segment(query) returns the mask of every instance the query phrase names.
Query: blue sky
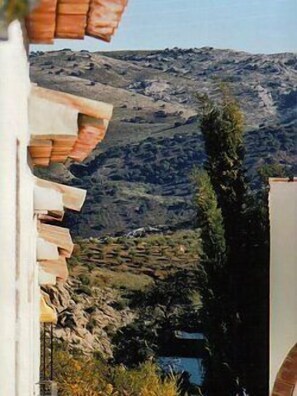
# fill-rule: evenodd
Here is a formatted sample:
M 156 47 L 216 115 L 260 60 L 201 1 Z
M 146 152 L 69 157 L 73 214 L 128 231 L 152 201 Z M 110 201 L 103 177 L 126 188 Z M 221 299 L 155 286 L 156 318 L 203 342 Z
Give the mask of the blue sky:
M 119 29 L 111 44 L 106 44 L 98 40 L 87 38 L 83 41 L 69 40 L 56 40 L 55 46 L 32 46 L 32 50 L 49 50 L 67 48 L 71 48 L 75 50 L 86 49 L 93 51 L 139 49 L 159 49 L 177 47 L 184 48 L 210 46 L 217 48 L 229 48 L 256 53 L 297 52 L 297 0 L 129 0 L 129 4 Z

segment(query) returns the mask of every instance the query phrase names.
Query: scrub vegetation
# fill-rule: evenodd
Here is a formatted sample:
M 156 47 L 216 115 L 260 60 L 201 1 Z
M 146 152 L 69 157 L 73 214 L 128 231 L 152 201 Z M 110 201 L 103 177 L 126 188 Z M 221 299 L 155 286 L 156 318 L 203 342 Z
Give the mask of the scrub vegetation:
M 70 354 L 66 351 L 58 350 L 56 354 L 55 372 L 56 378 L 59 384 L 59 395 L 64 396 L 179 396 L 178 378 L 171 375 L 166 377 L 162 376 L 160 370 L 153 364 L 149 362 L 141 365 L 134 369 L 128 369 L 121 365 L 115 366 L 108 365 L 102 359 L 94 357 L 87 357 L 80 354 Z
M 75 52 L 67 50 L 31 53 L 31 80 L 47 88 L 59 90 L 114 104 L 114 114 L 105 138 L 85 163 L 65 166 L 55 163 L 50 170 L 51 176 L 63 183 L 75 185 L 88 190 L 87 200 L 80 215 L 67 213 L 66 219 L 74 234 L 84 238 L 121 234 L 140 227 L 164 225 L 181 228 L 186 224 L 190 226 L 194 215 L 192 201 L 192 188 L 189 176 L 195 166 L 202 167 L 206 157 L 197 108 L 196 94 L 207 92 L 213 101 L 219 97 L 218 80 L 227 81 L 245 116 L 243 141 L 245 150 L 244 167 L 254 188 L 259 188 L 260 182 L 257 171 L 259 167 L 276 162 L 290 167 L 296 173 L 297 93 L 296 54 L 258 55 L 206 47 L 187 49 L 168 49 L 157 51 L 132 51 L 93 53 L 87 51 Z M 41 177 L 48 178 L 47 170 L 40 170 Z

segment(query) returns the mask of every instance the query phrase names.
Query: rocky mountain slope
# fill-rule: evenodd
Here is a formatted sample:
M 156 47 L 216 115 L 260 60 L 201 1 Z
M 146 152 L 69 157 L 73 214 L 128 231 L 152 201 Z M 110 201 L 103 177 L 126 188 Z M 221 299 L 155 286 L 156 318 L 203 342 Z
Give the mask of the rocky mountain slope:
M 30 57 L 32 80 L 46 87 L 112 103 L 115 107 L 113 120 L 104 141 L 84 164 L 57 165 L 52 167 L 50 176 L 42 169 L 38 171 L 43 177 L 49 177 L 88 189 L 88 198 L 83 210 L 79 215 L 68 215 L 66 219 L 73 232 L 84 237 L 93 237 L 125 232 L 138 227 L 165 224 L 174 227 L 192 219 L 191 188 L 189 176 L 193 168 L 202 164 L 204 157 L 203 145 L 197 118 L 197 101 L 195 95 L 206 92 L 216 98 L 218 94 L 218 82 L 223 81 L 228 83 L 245 113 L 246 125 L 245 141 L 246 153 L 246 164 L 250 177 L 255 179 L 257 168 L 266 163 L 277 162 L 286 165 L 296 172 L 297 120 L 297 54 L 253 55 L 247 53 L 207 48 L 182 50 L 175 48 L 161 51 L 135 51 L 108 53 L 73 52 L 68 49 L 46 53 L 32 53 Z
M 106 358 L 111 357 L 113 353 L 112 349 L 111 336 L 119 329 L 131 323 L 135 315 L 127 306 L 120 310 L 118 301 L 119 297 L 117 292 L 110 288 L 86 287 L 81 279 L 71 276 L 66 284 L 58 283 L 55 287 L 45 288 L 59 314 L 59 319 L 54 331 L 54 335 L 57 342 L 66 343 L 70 348 L 74 348 L 85 353 L 98 352 L 102 356 Z

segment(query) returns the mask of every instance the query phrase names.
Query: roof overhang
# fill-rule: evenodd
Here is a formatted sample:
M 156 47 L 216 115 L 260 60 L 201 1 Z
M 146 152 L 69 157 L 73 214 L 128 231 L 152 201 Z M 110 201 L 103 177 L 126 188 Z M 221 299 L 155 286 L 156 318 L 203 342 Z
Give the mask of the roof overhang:
M 112 116 L 113 106 L 106 103 L 85 98 L 62 92 L 52 90 L 32 85 L 29 103 L 29 127 L 31 138 L 29 146 L 29 151 L 33 165 L 47 166 L 51 163 L 60 162 L 65 162 L 68 158 L 80 162 L 84 160 L 104 137 L 108 127 L 109 122 Z
M 72 39 L 83 39 L 85 35 L 91 36 L 109 42 L 117 30 L 123 14 L 128 3 L 128 0 L 41 0 L 39 5 L 32 11 L 26 19 L 26 25 L 29 42 L 36 44 L 52 44 L 55 38 Z
M 38 237 L 37 240 L 37 259 L 38 261 L 43 260 L 58 260 L 59 258 L 59 251 L 57 245 L 46 240 L 44 238 Z
M 67 258 L 71 257 L 74 246 L 69 230 L 65 228 L 51 225 L 50 224 L 38 223 L 38 237 L 48 242 L 57 246 L 58 247 L 60 256 L 67 257 Z
M 86 190 L 70 186 L 65 185 L 50 181 L 44 180 L 39 178 L 35 178 L 35 186 L 38 192 L 40 188 L 46 190 L 48 194 L 54 193 L 59 195 L 61 198 L 63 208 L 64 207 L 76 211 L 80 211 L 85 201 L 86 197 Z M 39 200 L 40 200 L 40 207 L 46 210 L 51 210 L 47 205 L 47 199 L 42 195 Z
M 69 274 L 67 264 L 65 257 L 61 257 L 57 260 L 43 260 L 39 261 L 39 268 L 46 272 L 46 273 L 54 275 L 57 279 L 59 279 L 63 281 L 67 281 Z
M 37 260 L 39 264 L 39 285 L 52 285 L 56 283 L 56 279 L 66 281 L 68 277 L 68 271 L 66 259 L 71 256 L 74 246 L 69 230 L 65 228 L 52 225 L 44 222 L 62 220 L 64 213 L 64 208 L 79 211 L 84 203 L 87 191 L 74 187 L 67 186 L 35 177 L 34 198 L 34 211 L 38 218 L 37 227 L 38 234 L 36 248 Z

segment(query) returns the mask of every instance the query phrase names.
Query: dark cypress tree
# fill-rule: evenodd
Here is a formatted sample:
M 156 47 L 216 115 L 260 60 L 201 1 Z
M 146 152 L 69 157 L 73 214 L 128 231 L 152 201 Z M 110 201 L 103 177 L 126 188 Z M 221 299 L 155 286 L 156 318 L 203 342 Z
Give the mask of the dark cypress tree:
M 193 180 L 196 187 L 195 204 L 197 208 L 197 224 L 201 230 L 201 236 L 203 248 L 203 255 L 199 264 L 199 289 L 203 304 L 201 315 L 205 328 L 209 352 L 207 362 L 207 372 L 205 384 L 207 395 L 233 396 L 244 395 L 243 389 L 247 389 L 247 394 L 253 396 L 266 396 L 268 392 L 269 344 L 269 229 L 268 206 L 268 177 L 289 177 L 291 173 L 278 164 L 266 165 L 260 170 L 261 186 L 257 191 L 251 191 L 245 178 L 243 138 L 243 116 L 238 105 L 227 89 L 223 87 L 221 100 L 215 103 L 206 95 L 199 98 L 201 106 L 200 110 L 201 130 L 204 138 L 206 157 L 204 172 L 195 172 Z
M 206 158 L 205 168 L 209 175 L 214 189 L 217 195 L 218 202 L 223 214 L 227 240 L 229 245 L 233 246 L 233 240 L 237 240 L 239 226 L 237 216 L 242 216 L 242 207 L 246 189 L 244 178 L 243 162 L 244 158 L 243 133 L 243 115 L 237 103 L 228 91 L 226 87 L 222 87 L 222 100 L 220 104 L 215 103 L 206 95 L 199 97 L 201 105 L 200 113 L 201 117 L 200 129 L 203 135 L 205 146 Z
M 196 221 L 201 231 L 202 254 L 200 258 L 198 273 L 198 287 L 202 302 L 202 307 L 200 313 L 200 318 L 204 326 L 204 330 L 207 340 L 207 345 L 208 357 L 205 362 L 206 366 L 206 377 L 204 383 L 207 394 L 212 395 L 229 396 L 237 393 L 237 375 L 233 368 L 232 358 L 233 342 L 230 332 L 233 320 L 233 315 L 230 309 L 228 290 L 225 286 L 228 275 L 227 262 L 228 258 L 226 246 L 225 231 L 222 212 L 218 205 L 217 197 L 208 174 L 206 171 L 195 171 L 192 178 L 197 191 L 194 200 L 195 205 L 197 208 L 197 216 Z
M 206 388 L 209 395 L 239 395 L 248 383 L 248 357 L 250 343 L 247 337 L 245 322 L 248 316 L 245 300 L 249 293 L 247 289 L 250 285 L 245 282 L 246 274 L 249 267 L 247 255 L 246 199 L 248 190 L 244 175 L 243 162 L 244 158 L 243 137 L 243 116 L 238 105 L 227 89 L 223 87 L 220 102 L 214 102 L 207 95 L 199 97 L 200 105 L 200 125 L 204 140 L 206 156 L 205 168 L 212 186 L 221 214 L 225 240 L 225 252 L 224 269 L 220 271 L 223 275 L 219 286 L 214 290 L 211 281 L 208 285 L 209 289 L 214 291 L 213 305 L 205 300 L 206 307 L 209 311 L 209 317 L 216 317 L 218 309 L 221 309 L 221 322 L 224 323 L 225 337 L 214 338 L 216 345 L 212 347 L 215 353 L 210 355 L 209 362 L 219 360 L 221 355 L 216 352 L 219 348 L 223 350 L 224 360 L 229 370 L 229 381 L 224 385 L 227 377 L 226 373 L 217 371 L 215 380 L 213 371 L 207 374 Z M 211 337 L 207 326 L 213 325 L 205 315 L 206 332 L 207 337 Z M 201 184 L 196 181 L 198 197 L 201 193 Z M 207 234 L 202 232 L 202 240 L 206 246 Z M 197 205 L 199 214 L 202 209 L 198 200 Z M 212 331 L 219 334 L 218 330 L 213 326 Z M 205 263 L 201 263 L 203 268 L 206 273 Z M 207 294 L 205 290 L 201 290 L 201 294 Z M 221 385 L 213 387 L 215 382 Z M 199 227 L 206 227 L 202 222 Z M 217 260 L 212 254 L 212 261 Z M 222 300 L 225 304 L 222 309 Z M 215 250 L 216 246 L 211 247 Z

